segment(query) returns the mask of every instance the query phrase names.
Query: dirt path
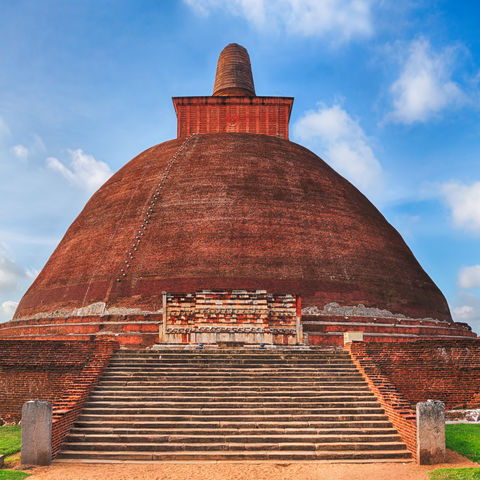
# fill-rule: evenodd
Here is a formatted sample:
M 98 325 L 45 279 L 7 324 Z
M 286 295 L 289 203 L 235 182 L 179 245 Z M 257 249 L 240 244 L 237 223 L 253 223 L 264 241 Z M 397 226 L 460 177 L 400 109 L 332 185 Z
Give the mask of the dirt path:
M 41 467 L 31 470 L 32 476 L 28 479 L 35 480 L 390 480 L 424 480 L 428 478 L 428 471 L 443 467 L 470 467 L 478 465 L 456 453 L 448 451 L 446 464 L 432 467 L 413 464 L 392 463 L 362 464 L 331 464 L 297 463 L 288 464 L 264 463 L 248 463 L 162 464 L 73 464 L 67 465 L 61 464 L 49 467 Z

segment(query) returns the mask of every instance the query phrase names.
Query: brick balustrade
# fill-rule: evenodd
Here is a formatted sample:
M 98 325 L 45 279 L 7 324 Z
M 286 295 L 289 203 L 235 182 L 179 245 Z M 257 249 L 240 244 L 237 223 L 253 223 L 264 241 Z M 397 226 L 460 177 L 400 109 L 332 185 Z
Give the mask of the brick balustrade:
M 96 385 L 102 373 L 107 366 L 111 357 L 118 346 L 117 342 L 107 341 L 99 341 L 95 343 L 95 348 L 93 354 L 82 370 L 74 380 L 73 384 L 53 405 L 52 432 L 52 457 L 54 458 L 65 438 L 82 409 L 90 393 Z
M 354 342 L 345 345 L 345 347 L 350 354 L 354 363 L 367 382 L 385 411 L 389 419 L 397 430 L 399 434 L 409 450 L 415 458 L 417 454 L 416 447 L 416 436 L 417 432 L 415 412 L 394 386 L 378 367 L 374 358 L 368 356 L 367 349 L 367 344 L 363 342 Z

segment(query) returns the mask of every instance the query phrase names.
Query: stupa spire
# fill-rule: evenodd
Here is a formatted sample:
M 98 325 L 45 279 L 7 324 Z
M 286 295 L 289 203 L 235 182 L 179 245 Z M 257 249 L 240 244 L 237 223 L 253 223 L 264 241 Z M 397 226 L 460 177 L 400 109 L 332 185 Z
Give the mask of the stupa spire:
M 249 55 L 245 48 L 235 43 L 231 43 L 225 47 L 219 55 L 213 92 L 213 96 L 255 96 L 255 91 Z

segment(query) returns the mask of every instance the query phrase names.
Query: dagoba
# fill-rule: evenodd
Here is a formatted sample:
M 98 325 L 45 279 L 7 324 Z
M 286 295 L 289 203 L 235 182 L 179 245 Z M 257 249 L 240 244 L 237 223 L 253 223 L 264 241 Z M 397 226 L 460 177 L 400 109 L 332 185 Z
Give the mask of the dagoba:
M 453 322 L 444 296 L 415 258 L 401 236 L 362 193 L 311 151 L 289 140 L 289 121 L 294 98 L 256 96 L 248 52 L 237 44 L 229 44 L 220 54 L 212 96 L 180 97 L 172 98 L 177 116 L 177 138 L 151 147 L 126 164 L 91 197 L 19 304 L 13 320 L 0 327 L 1 337 L 28 338 L 70 338 L 114 337 L 124 344 L 149 345 L 156 342 L 188 343 L 214 342 L 339 344 L 345 331 L 363 331 L 367 341 L 475 337 L 469 326 Z

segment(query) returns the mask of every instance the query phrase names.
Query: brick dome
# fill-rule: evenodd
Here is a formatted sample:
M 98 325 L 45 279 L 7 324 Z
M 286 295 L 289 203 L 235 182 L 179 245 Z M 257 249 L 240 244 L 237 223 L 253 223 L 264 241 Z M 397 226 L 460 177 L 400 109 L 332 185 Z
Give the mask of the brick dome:
M 293 292 L 301 294 L 304 306 L 323 306 L 331 301 L 346 305 L 362 304 L 416 317 L 450 318 L 446 301 L 439 290 L 420 266 L 400 236 L 378 211 L 358 190 L 310 151 L 292 142 L 264 135 L 240 134 L 207 134 L 194 137 L 173 164 L 154 210 L 135 250 L 133 245 L 157 185 L 161 182 L 169 161 L 182 144 L 183 138 L 166 142 L 145 151 L 116 173 L 91 199 L 75 221 L 18 307 L 15 317 L 28 317 L 42 311 L 70 310 L 103 301 L 110 307 L 132 307 L 155 312 L 161 305 L 161 291 L 188 292 L 204 288 L 261 289 L 276 292 Z
M 12 322 L 0 326 L 0 336 L 53 337 L 100 335 L 118 335 L 123 343 L 153 344 L 159 337 L 176 342 L 209 342 L 225 335 L 276 343 L 341 343 L 344 331 L 363 330 L 368 341 L 403 340 L 441 336 L 452 338 L 476 336 L 467 325 L 453 323 L 445 297 L 421 267 L 401 237 L 362 193 L 309 150 L 288 140 L 288 125 L 293 99 L 289 97 L 255 97 L 247 51 L 232 43 L 220 55 L 214 96 L 173 98 L 178 120 L 178 138 L 150 148 L 126 164 L 92 196 L 21 301 Z

